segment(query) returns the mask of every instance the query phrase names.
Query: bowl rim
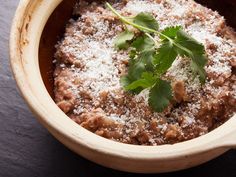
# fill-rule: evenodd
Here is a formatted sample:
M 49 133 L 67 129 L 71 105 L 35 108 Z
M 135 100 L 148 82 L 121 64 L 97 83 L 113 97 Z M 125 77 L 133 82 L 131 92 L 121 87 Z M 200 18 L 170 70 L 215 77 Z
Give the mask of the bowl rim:
M 20 0 L 12 25 L 10 37 L 10 61 L 12 70 L 19 89 L 22 95 L 30 108 L 35 114 L 39 121 L 51 132 L 62 134 L 71 141 L 82 146 L 100 153 L 132 159 L 169 159 L 196 154 L 218 148 L 224 148 L 225 151 L 231 148 L 236 142 L 232 142 L 233 137 L 229 135 L 236 129 L 231 126 L 236 124 L 236 115 L 219 127 L 203 136 L 172 145 L 149 146 L 131 145 L 113 141 L 99 136 L 79 126 L 71 120 L 58 108 L 49 95 L 44 85 L 38 68 L 34 71 L 29 69 L 29 67 L 36 68 L 39 66 L 29 66 L 31 61 L 25 57 L 25 50 L 36 49 L 39 44 L 39 38 L 35 37 L 35 41 L 25 41 L 25 36 L 32 36 L 37 34 L 30 33 L 30 28 L 36 30 L 34 26 L 36 24 L 31 21 L 35 9 L 37 10 L 36 6 L 46 7 L 46 2 L 41 0 L 37 2 L 29 0 Z M 43 15 L 45 19 L 41 24 L 46 24 L 47 19 L 55 8 L 53 7 L 49 7 L 47 12 Z M 33 71 L 35 76 L 39 76 L 35 81 L 29 75 L 29 71 Z M 63 0 L 54 0 L 53 3 L 58 4 L 55 7 Z M 38 29 L 37 31 L 41 37 L 42 29 Z M 34 60 L 38 60 L 38 56 L 34 56 Z M 53 118 L 61 118 L 61 122 Z M 43 98 L 40 96 L 45 96 L 48 98 Z M 33 17 L 40 19 L 41 17 Z M 35 54 L 35 50 L 31 54 Z M 44 105 L 46 100 L 47 105 Z M 39 93 L 39 88 L 41 88 Z

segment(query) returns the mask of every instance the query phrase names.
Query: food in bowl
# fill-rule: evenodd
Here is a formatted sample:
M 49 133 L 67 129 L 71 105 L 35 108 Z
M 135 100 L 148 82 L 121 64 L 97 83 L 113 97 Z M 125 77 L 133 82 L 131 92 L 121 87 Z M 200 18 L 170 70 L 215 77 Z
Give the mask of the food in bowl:
M 101 1 L 88 2 L 80 1 L 74 10 L 79 19 L 71 19 L 67 25 L 64 37 L 56 46 L 54 80 L 54 90 L 56 103 L 73 121 L 92 132 L 109 139 L 129 144 L 152 145 L 171 144 L 188 140 L 205 134 L 219 126 L 235 114 L 236 94 L 236 35 L 232 28 L 226 26 L 224 18 L 217 13 L 198 4 L 193 1 L 181 0 L 150 0 L 132 0 L 126 1 L 110 2 L 115 10 L 124 16 L 131 18 L 141 13 L 148 13 L 159 22 L 159 30 L 161 31 L 170 26 L 180 26 L 190 35 L 204 46 L 207 57 L 207 63 L 204 69 L 206 76 L 205 83 L 201 81 L 201 75 L 192 73 L 190 57 L 178 56 L 161 78 L 170 82 L 173 92 L 167 107 L 157 113 L 150 104 L 150 89 L 144 89 L 136 95 L 124 89 L 120 79 L 128 74 L 131 63 L 129 59 L 133 49 L 129 48 L 118 51 L 114 43 L 118 36 L 128 28 L 136 36 L 146 33 L 126 25 Z M 162 42 L 158 37 L 150 35 L 155 41 Z M 154 97 L 158 104 L 161 100 Z M 164 87 L 163 92 L 169 89 Z M 129 43 L 135 42 L 130 39 Z

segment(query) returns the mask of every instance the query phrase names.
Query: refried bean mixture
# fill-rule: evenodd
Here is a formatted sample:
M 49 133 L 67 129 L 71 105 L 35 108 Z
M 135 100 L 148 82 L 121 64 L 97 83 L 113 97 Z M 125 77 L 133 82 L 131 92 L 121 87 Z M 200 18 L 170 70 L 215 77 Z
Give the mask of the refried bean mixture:
M 190 67 L 190 59 L 178 57 L 165 75 L 172 83 L 174 101 L 161 113 L 153 112 L 148 103 L 147 90 L 142 91 L 139 95 L 133 95 L 125 91 L 120 84 L 120 78 L 127 73 L 128 58 L 128 51 L 117 51 L 114 47 L 113 42 L 117 35 L 124 30 L 124 26 L 120 21 L 111 11 L 107 9 L 102 1 L 87 2 L 82 0 L 75 6 L 74 13 L 79 19 L 71 19 L 67 25 L 64 37 L 56 46 L 55 62 L 56 68 L 54 72 L 55 100 L 57 104 L 70 118 L 81 126 L 96 134 L 109 139 L 125 143 L 141 145 L 152 145 L 171 144 L 191 139 L 205 134 L 219 126 L 235 114 L 236 109 L 236 34 L 230 27 L 226 26 L 224 18 L 217 13 L 190 0 L 131 0 L 109 1 L 122 15 L 133 16 L 141 12 L 150 12 L 160 24 L 160 29 L 170 26 L 181 25 L 186 32 L 204 45 L 208 58 L 208 63 L 205 69 L 207 73 L 207 79 L 205 84 L 201 85 L 198 76 L 194 76 Z

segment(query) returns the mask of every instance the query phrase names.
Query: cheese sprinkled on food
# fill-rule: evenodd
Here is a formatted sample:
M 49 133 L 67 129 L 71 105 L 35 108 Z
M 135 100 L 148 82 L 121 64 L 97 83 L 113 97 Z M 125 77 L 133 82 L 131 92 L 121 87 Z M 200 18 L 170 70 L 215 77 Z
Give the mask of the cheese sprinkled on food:
M 205 134 L 219 126 L 235 114 L 236 94 L 236 37 L 235 33 L 230 27 L 226 26 L 224 18 L 217 13 L 198 4 L 191 0 L 132 0 L 113 3 L 114 8 L 118 9 L 119 13 L 129 16 L 133 16 L 141 12 L 150 12 L 160 24 L 160 29 L 170 26 L 180 25 L 194 38 L 203 44 L 207 53 L 209 61 L 205 69 L 207 73 L 207 80 L 203 86 L 200 82 L 198 76 L 192 73 L 189 59 L 180 57 L 176 59 L 164 77 L 171 81 L 174 92 L 174 100 L 163 113 L 155 113 L 148 105 L 148 93 L 146 89 L 138 95 L 133 95 L 125 91 L 120 83 L 120 77 L 127 73 L 128 59 L 128 51 L 117 51 L 114 47 L 113 42 L 117 35 L 124 30 L 123 24 L 107 9 L 102 2 L 92 2 L 82 1 L 77 5 L 74 13 L 78 16 L 78 20 L 71 19 L 67 25 L 64 37 L 56 46 L 57 51 L 53 62 L 57 66 L 54 73 L 55 83 L 55 100 L 58 106 L 73 120 L 85 128 L 101 136 L 117 141 L 130 144 L 157 145 L 185 141 Z

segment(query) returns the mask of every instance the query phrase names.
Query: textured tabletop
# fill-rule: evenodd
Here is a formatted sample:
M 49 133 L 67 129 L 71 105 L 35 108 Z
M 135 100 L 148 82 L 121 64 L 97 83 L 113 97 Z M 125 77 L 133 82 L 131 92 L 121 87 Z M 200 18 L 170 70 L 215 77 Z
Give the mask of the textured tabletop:
M 195 177 L 204 176 L 225 177 L 236 177 L 236 151 L 233 150 L 226 153 L 218 158 L 200 166 L 187 170 L 168 174 L 142 175 L 120 172 L 105 168 L 86 160 L 70 151 L 64 146 L 49 134 L 49 132 L 39 124 L 28 108 L 17 90 L 16 85 L 11 73 L 9 65 L 8 46 L 8 40 L 11 21 L 18 2 L 18 0 L 0 0 L 0 177 L 57 177 L 66 176 L 70 177 L 87 176 L 109 176 L 113 177 L 136 176 L 156 176 L 168 177 L 179 176 L 183 177 L 188 176 Z

